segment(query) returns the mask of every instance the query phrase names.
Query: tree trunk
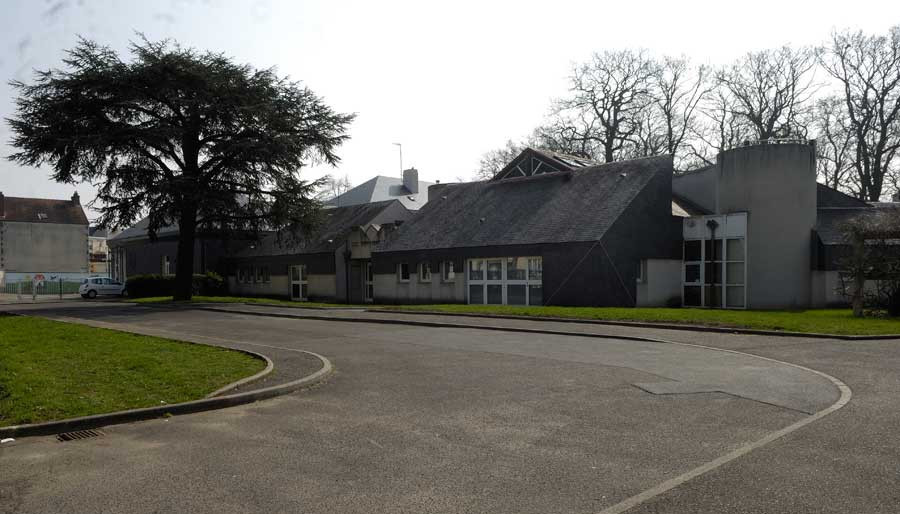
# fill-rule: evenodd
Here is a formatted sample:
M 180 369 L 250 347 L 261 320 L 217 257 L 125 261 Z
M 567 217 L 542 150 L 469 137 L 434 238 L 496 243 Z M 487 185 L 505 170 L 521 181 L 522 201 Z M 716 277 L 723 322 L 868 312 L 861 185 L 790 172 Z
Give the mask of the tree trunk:
M 187 301 L 191 299 L 193 294 L 193 285 L 192 280 L 195 242 L 196 236 L 196 225 L 197 209 L 195 205 L 183 207 L 179 223 L 179 234 L 177 254 L 176 273 L 173 299 Z

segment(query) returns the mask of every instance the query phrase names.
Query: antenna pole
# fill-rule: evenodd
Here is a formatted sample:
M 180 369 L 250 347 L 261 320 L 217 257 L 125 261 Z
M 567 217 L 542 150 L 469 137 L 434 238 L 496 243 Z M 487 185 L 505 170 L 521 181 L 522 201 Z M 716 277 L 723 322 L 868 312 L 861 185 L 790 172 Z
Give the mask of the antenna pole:
M 394 143 L 392 144 L 398 146 L 400 163 L 400 177 L 402 181 L 403 175 L 403 171 L 402 150 L 402 144 L 400 143 Z

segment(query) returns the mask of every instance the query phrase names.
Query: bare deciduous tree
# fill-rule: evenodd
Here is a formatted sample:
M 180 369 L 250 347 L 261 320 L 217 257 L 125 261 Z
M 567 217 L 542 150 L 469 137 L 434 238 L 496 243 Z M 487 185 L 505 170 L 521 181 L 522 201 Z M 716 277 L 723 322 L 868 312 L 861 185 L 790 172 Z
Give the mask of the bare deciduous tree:
M 503 147 L 489 151 L 483 154 L 480 160 L 478 168 L 474 174 L 476 180 L 489 180 L 495 175 L 517 156 L 526 146 L 509 139 Z
M 718 153 L 737 146 L 751 137 L 753 131 L 745 119 L 735 114 L 733 99 L 724 88 L 717 88 L 707 99 L 704 103 L 702 113 L 704 119 L 695 130 L 694 137 L 688 147 L 687 158 L 694 160 L 694 166 L 713 165 Z
M 611 162 L 618 159 L 638 130 L 637 116 L 652 100 L 649 94 L 656 66 L 643 50 L 623 50 L 595 53 L 590 61 L 576 66 L 571 77 L 570 96 L 559 101 L 555 116 L 561 122 L 558 133 L 570 133 L 572 140 L 579 141 L 582 148 L 597 148 L 590 153 L 604 162 Z
M 660 138 L 661 148 L 647 147 L 656 151 L 646 154 L 667 153 L 675 156 L 676 166 L 682 169 L 692 166 L 695 161 L 690 155 L 690 142 L 697 131 L 702 105 L 713 89 L 709 79 L 709 69 L 702 65 L 693 68 L 685 57 L 677 58 L 665 57 L 657 67 L 654 77 L 652 95 L 655 114 L 660 118 L 662 133 Z M 648 128 L 653 125 L 647 123 Z
M 731 113 L 745 120 L 754 131 L 756 138 L 763 140 L 778 137 L 805 136 L 808 112 L 811 106 L 810 100 L 817 88 L 813 80 L 816 62 L 815 53 L 809 48 L 793 49 L 786 45 L 782 48 L 749 53 L 729 67 L 717 72 L 717 82 L 731 97 Z
M 832 96 L 817 100 L 814 114 L 813 130 L 817 133 L 817 174 L 824 184 L 832 188 L 852 191 L 855 195 L 859 195 L 858 187 L 854 187 L 849 179 L 850 172 L 853 166 L 853 141 L 852 134 L 848 126 L 843 101 L 840 97 Z
M 859 32 L 833 33 L 830 43 L 819 51 L 819 60 L 823 67 L 839 84 L 846 110 L 847 122 L 853 138 L 853 166 L 860 197 L 872 201 L 878 201 L 882 194 L 885 178 L 890 176 L 900 148 L 900 26 L 894 26 L 886 36 L 869 36 Z
M 321 185 L 317 191 L 316 197 L 319 201 L 326 202 L 334 199 L 352 188 L 352 184 L 347 174 L 342 177 L 337 177 L 333 175 L 327 175 L 321 179 Z

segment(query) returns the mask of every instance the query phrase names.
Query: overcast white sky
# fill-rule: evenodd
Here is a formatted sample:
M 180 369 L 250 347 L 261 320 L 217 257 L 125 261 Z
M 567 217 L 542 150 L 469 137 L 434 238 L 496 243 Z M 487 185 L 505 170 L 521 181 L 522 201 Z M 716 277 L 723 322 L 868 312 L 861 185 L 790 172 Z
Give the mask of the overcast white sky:
M 423 180 L 451 181 L 472 175 L 482 153 L 525 135 L 544 118 L 551 98 L 564 94 L 571 63 L 587 59 L 592 51 L 640 46 L 659 54 L 685 54 L 702 63 L 725 64 L 745 52 L 784 44 L 811 45 L 824 41 L 833 28 L 851 28 L 881 33 L 900 21 L 900 1 L 810 2 L 767 1 L 582 1 L 420 1 L 163 0 L 147 2 L 102 0 L 5 0 L 0 11 L 0 119 L 13 114 L 13 92 L 5 83 L 13 79 L 29 79 L 32 70 L 58 66 L 64 50 L 73 46 L 79 34 L 123 51 L 138 30 L 152 39 L 171 37 L 190 47 L 220 51 L 260 68 L 274 66 L 282 73 L 302 81 L 339 111 L 359 113 L 350 131 L 352 138 L 339 152 L 343 161 L 333 173 L 349 175 L 354 186 L 377 174 L 400 175 L 396 142 L 402 142 L 404 167 L 416 166 Z M 70 197 L 74 187 L 52 183 L 45 170 L 21 168 L 4 160 L 11 152 L 9 127 L 0 123 L 0 191 L 9 196 Z M 83 184 L 76 187 L 85 202 L 93 197 L 93 188 Z M 320 168 L 308 171 L 310 179 L 329 171 Z

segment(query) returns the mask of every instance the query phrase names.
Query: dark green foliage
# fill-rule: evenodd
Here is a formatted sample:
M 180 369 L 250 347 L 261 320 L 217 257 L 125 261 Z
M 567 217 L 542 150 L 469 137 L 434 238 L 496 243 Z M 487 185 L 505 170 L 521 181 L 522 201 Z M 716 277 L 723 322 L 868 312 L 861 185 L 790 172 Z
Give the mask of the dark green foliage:
M 173 275 L 146 274 L 148 275 L 137 275 L 129 278 L 126 285 L 129 297 L 138 298 L 166 296 L 173 297 L 177 278 Z M 220 275 L 211 272 L 206 274 L 193 274 L 191 283 L 193 295 L 208 295 L 213 296 L 223 294 L 227 291 L 226 283 Z
M 317 223 L 320 204 L 312 198 L 319 183 L 303 181 L 298 174 L 303 167 L 319 160 L 333 165 L 340 161 L 335 151 L 348 137 L 346 130 L 355 115 L 336 113 L 309 89 L 276 74 L 273 69 L 258 70 L 217 53 L 196 51 L 169 41 L 151 42 L 144 39 L 131 45 L 131 61 L 124 61 L 112 49 L 84 39 L 64 59 L 65 68 L 37 72 L 33 83 L 11 82 L 18 94 L 16 116 L 8 120 L 18 152 L 8 158 L 26 166 L 50 165 L 54 179 L 63 183 L 88 182 L 98 185 L 98 198 L 93 206 L 101 211 L 100 226 L 126 227 L 148 213 L 148 229 L 151 239 L 161 227 L 176 224 L 179 228 L 178 262 L 192 262 L 196 233 L 253 235 L 263 230 L 282 230 L 289 234 L 308 232 Z M 178 268 L 178 297 L 190 298 L 190 268 Z

